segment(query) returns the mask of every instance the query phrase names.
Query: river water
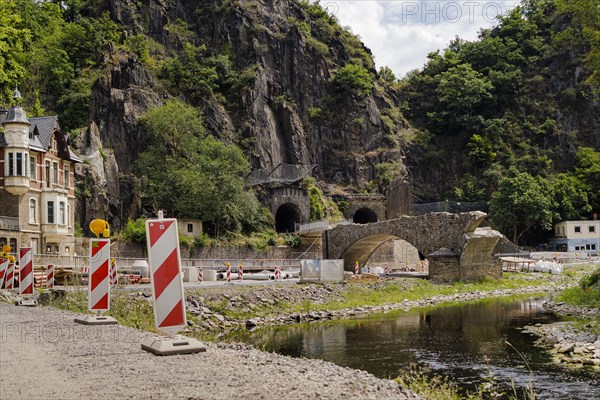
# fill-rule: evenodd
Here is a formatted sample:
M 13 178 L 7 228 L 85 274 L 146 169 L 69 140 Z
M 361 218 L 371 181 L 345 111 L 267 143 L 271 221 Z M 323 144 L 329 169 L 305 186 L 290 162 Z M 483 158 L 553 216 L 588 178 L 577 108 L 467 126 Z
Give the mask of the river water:
M 427 369 L 428 373 L 445 376 L 458 383 L 462 390 L 472 390 L 491 374 L 502 390 L 512 393 L 515 386 L 519 398 L 523 397 L 522 392 L 527 385 L 532 384 L 539 399 L 600 399 L 600 374 L 591 369 L 577 370 L 554 365 L 548 352 L 544 349 L 534 345 L 535 337 L 521 332 L 519 328 L 529 324 L 554 322 L 560 319 L 544 311 L 542 306 L 545 298 L 510 299 L 497 299 L 465 304 L 369 316 L 357 319 L 260 329 L 250 332 L 241 332 L 236 338 L 253 344 L 262 349 L 296 357 L 318 358 L 340 365 L 367 371 L 381 378 L 395 378 L 401 369 L 407 369 L 414 365 Z

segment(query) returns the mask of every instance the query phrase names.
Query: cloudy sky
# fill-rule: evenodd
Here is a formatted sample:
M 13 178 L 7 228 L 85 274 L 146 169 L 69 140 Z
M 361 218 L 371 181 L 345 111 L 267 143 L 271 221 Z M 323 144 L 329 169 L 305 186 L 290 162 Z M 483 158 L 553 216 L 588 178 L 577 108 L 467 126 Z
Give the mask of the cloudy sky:
M 353 33 L 358 34 L 367 47 L 372 50 L 378 68 L 385 65 L 389 66 L 397 76 L 401 77 L 411 70 L 422 67 L 429 52 L 445 48 L 451 40 L 457 36 L 469 40 L 476 39 L 478 31 L 484 27 L 490 27 L 496 24 L 496 16 L 506 12 L 517 5 L 519 1 L 506 0 L 482 1 L 422 0 L 416 1 L 394 0 L 321 0 L 320 4 L 339 19 L 341 25 L 349 27 Z

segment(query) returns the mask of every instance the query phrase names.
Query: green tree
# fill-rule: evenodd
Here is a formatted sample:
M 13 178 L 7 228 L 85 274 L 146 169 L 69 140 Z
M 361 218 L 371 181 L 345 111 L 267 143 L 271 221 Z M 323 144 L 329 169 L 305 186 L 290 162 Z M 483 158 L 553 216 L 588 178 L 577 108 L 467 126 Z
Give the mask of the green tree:
M 162 208 L 172 215 L 203 220 L 206 228 L 211 230 L 216 237 L 226 231 L 251 230 L 261 229 L 270 222 L 264 218 L 264 214 L 253 192 L 244 188 L 244 178 L 249 171 L 249 163 L 240 149 L 232 144 L 228 145 L 219 141 L 205 132 L 201 115 L 197 109 L 178 100 L 169 100 L 162 106 L 151 109 L 140 118 L 145 128 L 148 146 L 139 156 L 136 162 L 136 167 L 142 178 L 145 206 L 152 209 Z
M 551 185 L 553 205 L 552 209 L 554 213 L 554 223 L 569 220 L 576 220 L 585 219 L 592 209 L 588 199 L 588 193 L 586 184 L 572 174 L 559 174 L 556 178 L 551 181 Z
M 550 196 L 545 190 L 546 184 L 541 178 L 535 178 L 528 174 L 520 172 L 512 167 L 509 171 L 509 176 L 501 181 L 497 191 L 493 194 L 489 203 L 489 207 L 492 221 L 495 226 L 512 237 L 513 242 L 517 243 L 523 234 L 534 227 L 546 229 L 552 229 L 552 204 Z
M 0 100 L 7 100 L 15 87 L 20 81 L 25 74 L 25 57 L 24 50 L 30 39 L 30 31 L 22 26 L 22 20 L 19 14 L 14 0 L 5 0 L 0 2 Z
M 583 183 L 588 195 L 589 200 L 592 210 L 596 211 L 600 210 L 600 153 L 592 148 L 588 147 L 582 147 L 578 150 L 576 160 L 575 175 L 581 183 Z

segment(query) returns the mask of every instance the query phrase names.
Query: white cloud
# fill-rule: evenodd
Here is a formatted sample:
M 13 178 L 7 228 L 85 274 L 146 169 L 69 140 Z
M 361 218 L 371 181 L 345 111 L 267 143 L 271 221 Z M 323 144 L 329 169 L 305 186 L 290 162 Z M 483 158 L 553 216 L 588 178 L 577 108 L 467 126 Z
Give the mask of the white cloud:
M 412 1 L 398 0 L 322 0 L 320 4 L 339 19 L 341 26 L 349 26 L 354 33 L 358 34 L 367 47 L 371 49 L 378 67 L 388 65 L 399 78 L 413 69 L 422 67 L 426 61 L 427 54 L 438 49 L 443 49 L 457 36 L 467 40 L 475 40 L 481 28 L 487 28 L 495 25 L 495 16 L 515 6 L 520 2 L 510 0 L 488 1 L 465 1 L 431 0 Z

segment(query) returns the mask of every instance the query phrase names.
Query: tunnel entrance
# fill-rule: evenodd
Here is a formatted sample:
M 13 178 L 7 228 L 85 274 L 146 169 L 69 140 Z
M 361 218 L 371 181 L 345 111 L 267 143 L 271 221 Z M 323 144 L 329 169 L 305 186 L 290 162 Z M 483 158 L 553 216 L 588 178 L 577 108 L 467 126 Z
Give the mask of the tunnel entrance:
M 295 232 L 295 223 L 299 223 L 301 219 L 301 215 L 298 207 L 291 203 L 286 203 L 279 207 L 276 213 L 275 219 L 276 231 L 279 233 L 284 233 Z
M 356 211 L 353 216 L 353 222 L 359 224 L 366 224 L 371 223 L 378 222 L 378 219 L 376 214 L 372 209 L 365 207 Z

